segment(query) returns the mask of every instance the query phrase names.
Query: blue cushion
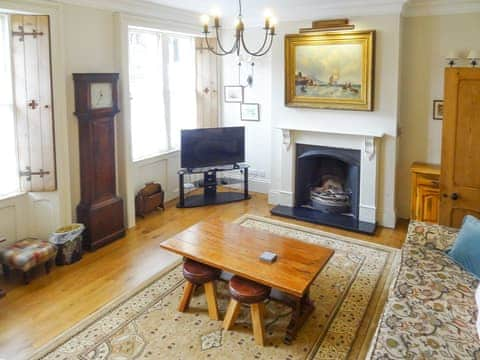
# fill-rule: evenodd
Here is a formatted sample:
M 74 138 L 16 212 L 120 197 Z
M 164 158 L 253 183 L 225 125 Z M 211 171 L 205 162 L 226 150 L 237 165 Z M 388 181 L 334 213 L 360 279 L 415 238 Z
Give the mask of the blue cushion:
M 464 218 L 463 223 L 457 238 L 453 245 L 452 249 L 446 254 L 463 268 L 473 274 L 478 278 L 480 278 L 480 220 L 472 216 L 468 215 Z

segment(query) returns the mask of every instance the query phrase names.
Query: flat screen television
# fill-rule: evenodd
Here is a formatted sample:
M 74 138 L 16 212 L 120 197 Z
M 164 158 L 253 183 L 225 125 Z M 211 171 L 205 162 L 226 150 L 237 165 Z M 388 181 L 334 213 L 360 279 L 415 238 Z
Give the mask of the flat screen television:
M 186 169 L 210 167 L 214 166 L 231 165 L 245 161 L 245 127 L 224 127 L 222 128 L 209 128 L 186 130 L 181 130 L 181 167 Z

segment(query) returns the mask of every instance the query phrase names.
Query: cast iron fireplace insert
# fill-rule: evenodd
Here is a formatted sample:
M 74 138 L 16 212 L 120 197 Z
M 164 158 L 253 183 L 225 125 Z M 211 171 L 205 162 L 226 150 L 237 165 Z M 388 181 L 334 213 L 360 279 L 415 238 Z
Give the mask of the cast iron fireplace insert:
M 360 199 L 360 180 L 361 154 L 360 150 L 335 148 L 331 147 L 297 144 L 296 151 L 295 184 L 294 207 L 278 205 L 271 210 L 272 214 L 314 223 L 336 227 L 362 233 L 371 234 L 375 232 L 376 224 L 359 221 Z

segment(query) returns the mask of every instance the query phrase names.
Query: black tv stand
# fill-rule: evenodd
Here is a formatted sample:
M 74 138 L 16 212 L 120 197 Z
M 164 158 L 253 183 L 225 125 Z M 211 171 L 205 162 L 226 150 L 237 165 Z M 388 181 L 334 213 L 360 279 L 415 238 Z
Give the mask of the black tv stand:
M 250 199 L 248 184 L 248 165 L 244 164 L 233 164 L 235 165 L 208 168 L 190 169 L 182 169 L 178 171 L 179 179 L 179 201 L 176 206 L 179 208 L 190 208 L 211 205 L 223 204 L 241 201 Z M 203 179 L 194 182 L 195 186 L 203 188 L 203 194 L 197 195 L 185 196 L 185 175 L 189 174 L 203 174 Z M 217 172 L 232 171 L 237 169 L 243 173 L 243 180 L 236 178 L 223 178 L 217 179 Z M 238 183 L 243 184 L 243 191 L 217 191 L 217 186 L 229 185 Z

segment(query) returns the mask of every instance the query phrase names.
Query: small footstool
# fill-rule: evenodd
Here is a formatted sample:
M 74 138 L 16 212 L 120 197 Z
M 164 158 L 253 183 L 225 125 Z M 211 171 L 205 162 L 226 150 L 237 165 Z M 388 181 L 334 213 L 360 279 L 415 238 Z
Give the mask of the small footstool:
M 2 264 L 5 277 L 8 279 L 11 269 L 14 269 L 23 271 L 24 277 L 24 281 L 27 285 L 30 281 L 30 270 L 38 265 L 44 264 L 47 275 L 48 274 L 58 249 L 52 244 L 46 241 L 32 238 L 28 238 L 23 240 L 18 241 L 4 249 L 0 250 L 0 261 Z
M 233 276 L 229 283 L 229 290 L 231 298 L 224 321 L 224 330 L 230 330 L 233 326 L 239 314 L 241 304 L 248 304 L 250 308 L 254 338 L 257 345 L 264 346 L 265 340 L 264 317 L 264 302 L 269 296 L 271 288 L 244 278 L 237 276 Z
M 213 320 L 219 320 L 220 318 L 217 305 L 215 282 L 219 277 L 221 272 L 220 270 L 192 260 L 190 259 L 186 259 L 183 268 L 183 274 L 186 281 L 183 294 L 178 309 L 181 312 L 185 312 L 188 307 L 194 291 L 197 286 L 203 286 L 205 291 L 209 316 Z

